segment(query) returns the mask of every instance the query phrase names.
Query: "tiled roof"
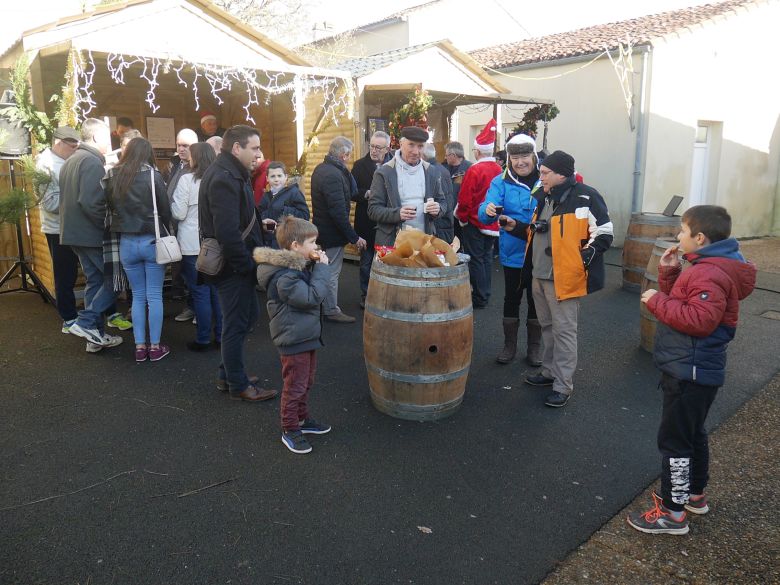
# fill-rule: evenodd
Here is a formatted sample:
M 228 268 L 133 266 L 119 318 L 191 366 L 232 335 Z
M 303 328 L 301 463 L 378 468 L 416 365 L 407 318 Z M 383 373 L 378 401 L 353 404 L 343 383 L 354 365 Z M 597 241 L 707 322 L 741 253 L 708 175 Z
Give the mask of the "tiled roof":
M 470 52 L 471 56 L 484 67 L 499 69 L 526 64 L 599 53 L 605 49 L 615 49 L 629 37 L 634 46 L 651 44 L 652 40 L 731 12 L 738 8 L 759 2 L 762 0 L 728 0 L 723 2 L 692 7 L 611 23 L 593 26 L 572 31 L 489 47 Z
M 409 47 L 388 51 L 360 58 L 352 59 L 341 62 L 333 66 L 333 69 L 350 71 L 354 77 L 362 77 L 385 67 L 437 44 L 438 43 L 432 42 Z

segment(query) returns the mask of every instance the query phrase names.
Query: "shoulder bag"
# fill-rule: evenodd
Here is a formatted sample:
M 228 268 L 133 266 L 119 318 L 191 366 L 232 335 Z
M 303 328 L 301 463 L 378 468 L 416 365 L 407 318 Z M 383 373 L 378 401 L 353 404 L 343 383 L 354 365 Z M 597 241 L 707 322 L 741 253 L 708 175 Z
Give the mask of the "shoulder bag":
M 222 248 L 216 238 L 204 238 L 201 243 L 200 251 L 196 261 L 196 269 L 201 273 L 210 276 L 216 276 L 221 272 L 224 266 L 224 258 Z M 241 238 L 242 241 L 246 239 L 256 222 L 256 214 L 253 209 L 251 221 L 242 233 Z
M 169 233 L 166 227 L 163 226 L 166 232 L 166 236 L 161 237 L 160 230 L 160 225 L 157 207 L 156 198 L 154 169 L 150 168 L 150 174 L 151 180 L 155 230 L 155 242 L 156 262 L 162 265 L 180 261 L 182 258 L 182 253 L 177 238 Z

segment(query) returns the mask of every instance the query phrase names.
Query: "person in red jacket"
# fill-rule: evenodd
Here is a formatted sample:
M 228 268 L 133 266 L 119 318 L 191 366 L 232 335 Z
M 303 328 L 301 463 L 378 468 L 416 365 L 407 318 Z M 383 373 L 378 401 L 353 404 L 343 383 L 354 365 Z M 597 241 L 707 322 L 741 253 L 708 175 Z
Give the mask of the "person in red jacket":
M 260 150 L 260 158 L 258 159 L 258 163 L 252 175 L 252 185 L 253 189 L 255 206 L 259 206 L 262 200 L 268 185 L 267 175 L 269 166 L 272 161 L 265 159 L 264 154 Z
M 739 302 L 754 290 L 757 268 L 742 257 L 737 240 L 730 237 L 732 219 L 723 207 L 708 205 L 690 207 L 681 218 L 681 230 L 677 237 L 680 246 L 670 247 L 660 259 L 658 280 L 661 291 L 649 288 L 640 299 L 658 320 L 654 351 L 655 363 L 662 372 L 663 408 L 658 435 L 658 445 L 662 458 L 661 495 L 653 494 L 654 506 L 646 513 L 630 513 L 627 518 L 629 526 L 646 533 L 687 534 L 689 529 L 686 511 L 699 515 L 709 512 L 705 490 L 708 479 L 708 437 L 704 426 L 707 414 L 719 388 L 724 383 L 727 345 L 734 336 L 738 320 Z M 684 272 L 677 256 L 679 248 L 690 265 Z
M 481 309 L 487 306 L 491 293 L 491 270 L 493 258 L 493 248 L 499 233 L 498 223 L 484 224 L 479 221 L 478 210 L 484 200 L 492 179 L 501 174 L 502 170 L 493 155 L 496 137 L 496 121 L 491 119 L 475 140 L 473 152 L 477 161 L 466 172 L 460 187 L 455 215 L 461 226 L 462 243 L 465 251 L 470 255 L 469 272 L 472 291 L 472 304 L 475 309 Z

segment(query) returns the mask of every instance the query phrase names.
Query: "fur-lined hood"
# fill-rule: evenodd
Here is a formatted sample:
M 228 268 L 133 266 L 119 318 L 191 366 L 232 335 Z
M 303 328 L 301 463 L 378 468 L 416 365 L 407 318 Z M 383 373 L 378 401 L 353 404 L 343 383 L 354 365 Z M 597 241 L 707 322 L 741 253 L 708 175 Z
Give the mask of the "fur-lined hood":
M 253 256 L 254 260 L 258 263 L 257 274 L 258 284 L 263 291 L 267 291 L 267 286 L 274 274 L 280 270 L 289 269 L 301 271 L 305 270 L 307 265 L 308 261 L 299 254 L 289 250 L 279 249 L 275 249 L 268 247 L 258 247 L 254 249 Z

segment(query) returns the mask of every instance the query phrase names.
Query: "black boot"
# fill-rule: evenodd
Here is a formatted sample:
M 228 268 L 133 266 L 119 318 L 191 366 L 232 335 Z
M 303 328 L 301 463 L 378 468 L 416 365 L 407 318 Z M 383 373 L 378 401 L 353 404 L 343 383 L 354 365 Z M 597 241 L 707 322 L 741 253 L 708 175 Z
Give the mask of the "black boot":
M 519 325 L 519 318 L 503 318 L 504 343 L 504 347 L 496 358 L 496 361 L 501 364 L 509 364 L 515 357 L 517 346 L 517 340 Z
M 542 336 L 541 331 L 541 327 L 537 319 L 528 319 L 526 324 L 527 328 L 527 349 L 526 362 L 532 366 L 537 367 L 542 365 L 541 354 L 541 340 Z

